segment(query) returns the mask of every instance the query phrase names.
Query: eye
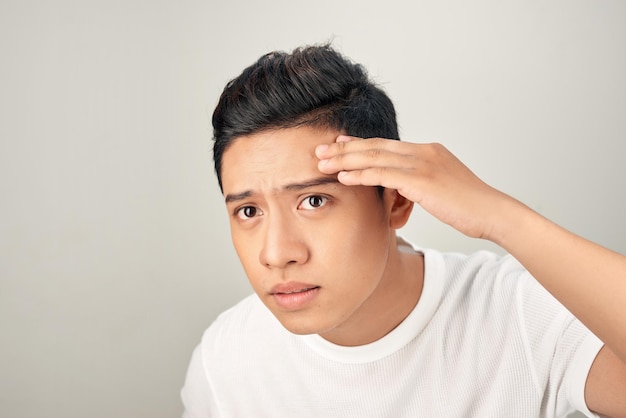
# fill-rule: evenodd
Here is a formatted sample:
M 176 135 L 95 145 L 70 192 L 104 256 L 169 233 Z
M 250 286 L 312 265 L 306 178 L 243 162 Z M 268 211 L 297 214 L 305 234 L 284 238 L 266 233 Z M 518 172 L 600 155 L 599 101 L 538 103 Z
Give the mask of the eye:
M 322 207 L 328 202 L 328 198 L 324 196 L 316 195 L 312 195 L 305 198 L 301 203 L 301 207 L 306 210 L 311 210 Z
M 261 214 L 261 211 L 257 208 L 253 206 L 245 206 L 236 210 L 236 213 L 235 213 L 237 217 L 243 220 L 252 218 Z

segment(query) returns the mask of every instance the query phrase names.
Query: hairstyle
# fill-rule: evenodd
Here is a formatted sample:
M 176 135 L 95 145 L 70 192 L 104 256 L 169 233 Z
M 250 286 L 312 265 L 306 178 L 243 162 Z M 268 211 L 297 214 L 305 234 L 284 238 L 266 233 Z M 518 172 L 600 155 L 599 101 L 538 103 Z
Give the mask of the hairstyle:
M 353 63 L 336 51 L 329 45 L 299 47 L 290 53 L 282 52 L 271 52 L 262 56 L 226 85 L 213 114 L 212 121 L 214 132 L 213 158 L 220 188 L 223 192 L 221 173 L 223 154 L 232 142 L 239 137 L 256 133 L 266 130 L 306 126 L 335 129 L 345 134 L 364 138 L 379 137 L 399 140 L 395 109 L 389 97 L 369 79 L 365 69 L 361 65 Z

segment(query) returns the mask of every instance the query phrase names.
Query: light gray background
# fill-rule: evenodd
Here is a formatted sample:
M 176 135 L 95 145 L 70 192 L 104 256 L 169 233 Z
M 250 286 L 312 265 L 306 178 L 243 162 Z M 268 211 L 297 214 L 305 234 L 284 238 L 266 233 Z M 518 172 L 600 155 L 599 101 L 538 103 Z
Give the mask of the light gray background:
M 377 1 L 369 0 L 297 2 L 284 0 L 244 1 L 55 0 L 2 0 L 0 12 L 0 416 L 64 418 L 82 417 L 171 417 L 180 415 L 179 392 L 192 349 L 214 316 L 250 292 L 231 246 L 223 203 L 212 172 L 210 114 L 225 83 L 264 52 L 331 40 L 344 53 L 365 65 L 397 104 L 402 136 L 409 141 L 442 141 L 487 182 L 512 194 L 555 221 L 601 244 L 626 253 L 625 199 L 626 69 L 626 2 L 579 0 L 539 1 Z M 494 247 L 464 238 L 418 210 L 402 233 L 418 245 L 460 251 Z

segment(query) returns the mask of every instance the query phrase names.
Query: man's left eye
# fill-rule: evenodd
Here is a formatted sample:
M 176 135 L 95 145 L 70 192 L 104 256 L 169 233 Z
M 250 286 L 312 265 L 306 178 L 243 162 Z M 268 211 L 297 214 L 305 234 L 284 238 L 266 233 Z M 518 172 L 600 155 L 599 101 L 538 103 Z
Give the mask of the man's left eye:
M 323 206 L 327 203 L 328 199 L 326 197 L 318 195 L 313 195 L 305 198 L 301 204 L 302 209 L 310 210 L 318 208 Z

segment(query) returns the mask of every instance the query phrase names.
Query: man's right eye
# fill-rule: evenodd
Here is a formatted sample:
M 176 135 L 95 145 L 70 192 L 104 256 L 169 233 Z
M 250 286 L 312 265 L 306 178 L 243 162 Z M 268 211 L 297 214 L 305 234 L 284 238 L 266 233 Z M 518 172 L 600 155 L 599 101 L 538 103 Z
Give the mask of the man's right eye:
M 247 219 L 252 218 L 258 215 L 259 211 L 256 207 L 252 206 L 245 206 L 238 209 L 236 215 L 241 219 Z

